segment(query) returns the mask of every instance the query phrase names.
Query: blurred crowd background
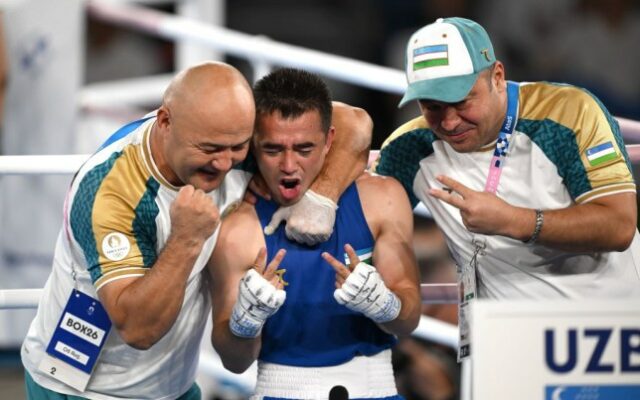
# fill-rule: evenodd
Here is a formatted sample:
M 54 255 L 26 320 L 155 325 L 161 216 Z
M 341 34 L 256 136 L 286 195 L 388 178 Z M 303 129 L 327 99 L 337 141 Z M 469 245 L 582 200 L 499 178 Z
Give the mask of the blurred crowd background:
M 581 85 L 593 92 L 607 105 L 614 115 L 640 120 L 640 51 L 640 2 L 632 0 L 517 0 L 333 0 L 271 1 L 235 0 L 228 4 L 228 27 L 249 33 L 263 34 L 274 39 L 399 69 L 403 68 L 406 41 L 415 30 L 440 17 L 461 16 L 476 20 L 486 28 L 493 41 L 497 58 L 506 64 L 507 79 L 519 81 L 547 80 Z M 418 114 L 416 107 L 407 106 L 407 110 L 398 111 L 396 107 L 400 97 L 354 87 L 335 85 L 334 96 L 367 109 L 376 123 L 374 147 L 378 147 L 386 136 L 409 116 Z
M 249 34 L 263 35 L 271 39 L 402 70 L 406 41 L 415 30 L 439 17 L 464 16 L 480 22 L 491 35 L 497 57 L 506 64 L 507 79 L 519 81 L 541 80 L 571 83 L 585 87 L 600 98 L 614 115 L 640 121 L 640 2 L 632 0 L 308 0 L 235 0 L 225 2 L 224 26 Z M 174 72 L 174 43 L 97 20 L 86 13 L 83 0 L 0 0 L 2 15 L 0 58 L 0 151 L 4 154 L 63 154 L 91 152 L 116 126 L 154 109 L 159 103 L 95 110 L 78 109 L 78 91 L 83 85 Z M 2 177 L 0 183 L 0 289 L 42 287 L 47 276 L 51 255 L 61 218 L 62 201 L 70 176 L 46 177 Z M 445 400 L 458 398 L 460 370 L 451 349 L 412 338 L 401 340 L 393 354 L 398 386 L 406 399 Z M 398 110 L 400 96 L 364 88 L 328 79 L 334 98 L 366 109 L 375 121 L 373 148 L 378 148 L 393 129 L 419 112 L 414 104 Z M 21 340 L 35 311 L 0 311 L 0 389 L 10 398 L 21 399 L 21 376 L 18 352 Z M 415 249 L 424 282 L 455 282 L 455 270 L 439 230 L 428 217 L 416 217 Z M 424 305 L 424 313 L 456 325 L 456 305 Z M 174 1 L 139 1 L 146 6 L 166 12 L 176 12 Z M 251 77 L 250 66 L 244 59 L 221 56 Z M 234 398 L 214 391 L 211 398 Z
M 541 80 L 570 83 L 585 87 L 601 99 L 614 115 L 639 120 L 640 114 L 640 67 L 640 2 L 633 0 L 517 0 L 266 0 L 233 0 L 226 3 L 226 27 L 246 33 L 265 36 L 273 40 L 305 47 L 399 69 L 403 68 L 406 41 L 415 30 L 440 17 L 461 16 L 477 20 L 487 29 L 493 41 L 497 57 L 506 64 L 507 78 L 518 81 Z M 173 44 L 89 18 L 86 28 L 85 83 L 173 71 Z M 418 112 L 414 106 L 398 111 L 399 96 L 333 81 L 331 85 L 335 98 L 367 109 L 376 123 L 373 147 L 377 149 L 386 136 L 401 123 Z M 250 72 L 246 61 L 235 58 L 226 58 L 233 64 Z M 173 5 L 151 6 L 164 11 L 173 12 Z

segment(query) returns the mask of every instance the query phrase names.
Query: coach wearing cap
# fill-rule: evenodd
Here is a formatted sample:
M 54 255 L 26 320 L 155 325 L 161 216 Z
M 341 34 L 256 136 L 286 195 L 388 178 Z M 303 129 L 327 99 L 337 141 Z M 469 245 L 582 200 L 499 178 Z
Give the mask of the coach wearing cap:
M 465 304 L 474 298 L 527 299 L 628 297 L 640 291 L 640 243 L 637 228 L 636 187 L 618 125 L 601 102 L 586 90 L 571 85 L 542 82 L 521 83 L 506 81 L 504 64 L 496 60 L 488 33 L 476 22 L 461 18 L 445 18 L 423 27 L 411 36 L 406 49 L 406 73 L 408 85 L 400 106 L 416 102 L 422 115 L 402 125 L 385 141 L 374 169 L 380 174 L 393 176 L 402 182 L 414 205 L 423 201 L 444 233 L 458 268 L 461 291 L 461 316 L 464 324 Z

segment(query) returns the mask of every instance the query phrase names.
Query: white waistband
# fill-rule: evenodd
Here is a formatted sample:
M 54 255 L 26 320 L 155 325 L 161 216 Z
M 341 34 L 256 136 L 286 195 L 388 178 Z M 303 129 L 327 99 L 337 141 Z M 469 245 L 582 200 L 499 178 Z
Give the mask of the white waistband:
M 302 367 L 290 366 L 258 361 L 258 375 L 255 393 L 250 400 L 261 400 L 264 396 L 310 400 L 326 400 L 331 389 L 339 385 L 346 388 L 350 398 L 376 398 L 392 396 L 397 394 L 391 361 L 391 350 L 385 350 L 373 356 L 359 356 L 341 365 L 326 367 Z

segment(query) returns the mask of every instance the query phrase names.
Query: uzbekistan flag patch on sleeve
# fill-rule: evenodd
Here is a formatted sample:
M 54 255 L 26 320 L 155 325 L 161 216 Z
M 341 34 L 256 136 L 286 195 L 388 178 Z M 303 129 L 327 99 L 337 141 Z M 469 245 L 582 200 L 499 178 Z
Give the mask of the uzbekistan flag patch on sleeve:
M 591 166 L 597 166 L 611 160 L 615 160 L 618 156 L 612 143 L 613 142 L 607 142 L 591 148 L 586 150 L 586 156 Z

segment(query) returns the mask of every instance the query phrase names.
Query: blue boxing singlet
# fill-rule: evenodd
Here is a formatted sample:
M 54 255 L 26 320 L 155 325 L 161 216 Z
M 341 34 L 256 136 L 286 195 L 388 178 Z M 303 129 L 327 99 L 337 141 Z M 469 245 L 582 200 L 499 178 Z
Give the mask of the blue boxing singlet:
M 279 268 L 287 271 L 283 275 L 287 297 L 283 305 L 266 323 L 262 332 L 262 346 L 259 359 L 263 361 L 292 366 L 314 367 L 338 365 L 346 362 L 359 355 L 372 355 L 389 348 L 396 342 L 395 337 L 381 330 L 372 320 L 337 303 L 333 296 L 335 288 L 335 271 L 320 255 L 325 251 L 344 262 L 346 255 L 343 245 L 350 243 L 363 261 L 370 262 L 374 241 L 362 209 L 355 182 L 345 192 L 339 200 L 334 230 L 328 241 L 311 247 L 293 242 L 286 238 L 284 223 L 280 225 L 274 234 L 265 236 L 269 263 L 281 247 L 288 250 Z M 275 202 L 259 199 L 255 207 L 262 227 L 266 226 L 279 206 Z

